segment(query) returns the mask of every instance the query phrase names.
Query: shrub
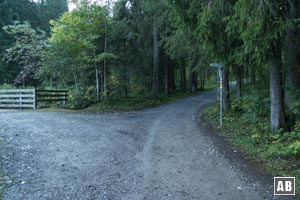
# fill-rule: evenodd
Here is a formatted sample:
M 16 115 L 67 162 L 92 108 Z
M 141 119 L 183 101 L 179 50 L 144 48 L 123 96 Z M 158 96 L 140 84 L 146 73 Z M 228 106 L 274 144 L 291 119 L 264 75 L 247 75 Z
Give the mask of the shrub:
M 88 107 L 92 102 L 91 101 L 87 96 L 82 93 L 78 92 L 70 91 L 68 104 L 71 109 L 80 109 Z
M 5 89 L 3 90 L 8 89 L 12 89 L 17 88 L 12 84 L 2 84 L 1 86 L 0 84 L 0 89 Z
M 268 91 L 264 89 L 259 89 L 261 90 L 251 90 L 251 92 L 249 95 L 245 95 L 242 99 L 243 104 L 242 109 L 243 111 L 253 119 L 256 119 L 260 117 L 264 118 L 269 116 L 270 110 L 270 100 L 269 96 Z
M 299 156 L 300 154 L 300 122 L 297 122 L 293 131 L 281 133 L 283 131 L 279 131 L 276 133 L 271 135 L 270 137 L 272 141 L 268 152 L 270 156 L 289 156 L 287 157 L 295 156 Z

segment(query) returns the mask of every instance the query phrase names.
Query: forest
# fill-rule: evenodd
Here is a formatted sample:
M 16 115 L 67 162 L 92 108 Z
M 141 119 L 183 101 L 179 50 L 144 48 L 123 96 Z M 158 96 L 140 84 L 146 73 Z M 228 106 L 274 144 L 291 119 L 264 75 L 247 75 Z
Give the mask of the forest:
M 224 118 L 223 127 L 218 129 L 230 144 L 244 152 L 269 172 L 276 175 L 300 177 L 300 2 L 296 0 L 261 0 L 255 1 L 241 0 L 114 0 L 92 1 L 87 0 L 0 0 L 0 89 L 20 88 L 65 89 L 69 91 L 68 109 L 89 109 L 94 111 L 117 110 L 124 107 L 128 110 L 156 105 L 182 97 L 197 95 L 199 91 L 215 89 L 219 86 L 217 69 L 210 67 L 210 63 L 221 63 L 223 67 L 223 108 Z M 213 126 L 217 127 L 219 116 L 219 104 L 214 104 L 203 111 L 202 116 Z
M 192 93 L 203 89 L 209 84 L 217 81 L 217 72 L 209 67 L 209 63 L 216 62 L 224 64 L 224 101 L 223 99 L 224 111 L 234 111 L 241 114 L 247 113 L 254 119 L 267 119 L 270 127 L 273 131 L 291 131 L 299 127 L 300 49 L 299 25 L 300 6 L 297 0 L 261 0 L 257 1 L 237 0 L 232 1 L 218 0 L 107 0 L 101 3 L 95 1 L 81 0 L 73 1 L 77 8 L 68 12 L 68 2 L 64 0 L 0 0 L 1 23 L 0 38 L 0 84 L 7 84 L 15 87 L 66 88 L 72 91 L 71 100 L 75 108 L 86 107 L 90 104 L 112 98 L 158 97 L 171 94 L 179 90 Z M 230 82 L 235 83 L 235 87 L 230 91 Z

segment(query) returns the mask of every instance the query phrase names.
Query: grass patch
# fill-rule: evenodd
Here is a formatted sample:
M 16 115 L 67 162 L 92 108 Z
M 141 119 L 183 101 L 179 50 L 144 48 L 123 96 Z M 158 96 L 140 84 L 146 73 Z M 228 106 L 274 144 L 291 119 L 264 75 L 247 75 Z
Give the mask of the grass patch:
M 86 108 L 82 109 L 78 109 L 62 108 L 62 106 L 53 104 L 54 105 L 47 105 L 50 107 L 39 109 L 36 111 L 45 112 L 72 112 L 70 113 L 79 112 L 115 112 L 130 111 L 134 111 L 157 106 L 170 102 L 187 97 L 197 95 L 201 92 L 199 90 L 195 93 L 176 91 L 171 94 L 167 95 L 161 95 L 157 97 L 140 97 L 118 98 L 109 98 L 105 101 L 106 100 L 101 100 L 100 102 L 92 104 Z
M 35 110 L 29 109 L 26 111 L 31 111 L 46 112 L 59 112 L 74 113 L 78 111 L 79 110 L 75 110 L 59 107 L 55 107 L 57 106 L 50 105 L 50 106 L 46 108 L 42 108 Z
M 269 119 L 266 117 L 260 117 L 254 116 L 252 112 L 238 111 L 234 110 L 224 113 L 223 129 L 218 128 L 219 134 L 225 138 L 230 144 L 248 155 L 251 160 L 253 160 L 262 167 L 265 171 L 274 176 L 291 176 L 296 177 L 296 185 L 300 185 L 300 147 L 299 143 L 300 139 L 300 124 L 296 125 L 294 131 L 290 132 L 284 132 L 281 130 L 275 133 L 270 130 Z M 213 126 L 217 127 L 219 123 L 219 109 L 217 104 L 204 109 L 203 115 Z M 295 190 L 299 192 L 299 188 Z
M 5 184 L 4 180 L 3 176 L 4 178 L 4 175 L 1 170 L 0 175 L 0 200 L 4 199 L 3 198 L 3 195 L 8 186 L 6 185 L 8 184 Z
M 105 101 L 102 101 L 87 108 L 83 110 L 86 111 L 91 112 L 112 111 L 130 111 L 153 107 L 161 105 L 165 103 L 173 101 L 179 99 L 199 94 L 198 93 L 182 92 L 177 91 L 169 95 L 163 95 L 156 97 L 143 97 L 127 98 L 109 99 Z

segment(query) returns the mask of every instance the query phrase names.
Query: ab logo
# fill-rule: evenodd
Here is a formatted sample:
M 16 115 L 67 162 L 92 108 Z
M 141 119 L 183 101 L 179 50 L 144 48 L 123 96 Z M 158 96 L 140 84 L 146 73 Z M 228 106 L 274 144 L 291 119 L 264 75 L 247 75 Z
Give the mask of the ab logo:
M 274 177 L 274 195 L 295 195 L 295 177 Z

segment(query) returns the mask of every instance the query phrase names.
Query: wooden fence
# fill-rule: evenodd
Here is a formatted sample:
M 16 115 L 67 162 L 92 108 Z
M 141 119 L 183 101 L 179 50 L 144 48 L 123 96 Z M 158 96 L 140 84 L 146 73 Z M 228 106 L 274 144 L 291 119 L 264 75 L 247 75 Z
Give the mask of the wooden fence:
M 14 89 L 12 90 L 0 90 L 0 108 L 31 108 L 35 109 L 36 105 L 35 96 L 35 90 L 33 89 Z
M 39 102 L 63 102 L 63 105 L 66 105 L 66 101 L 68 100 L 68 91 L 66 90 L 47 90 L 25 89 L 12 89 L 10 90 L 0 90 L 0 108 L 29 108 L 36 109 Z
M 63 102 L 63 105 L 66 105 L 66 101 L 68 100 L 68 91 L 66 90 L 36 90 L 36 103 L 41 102 Z

